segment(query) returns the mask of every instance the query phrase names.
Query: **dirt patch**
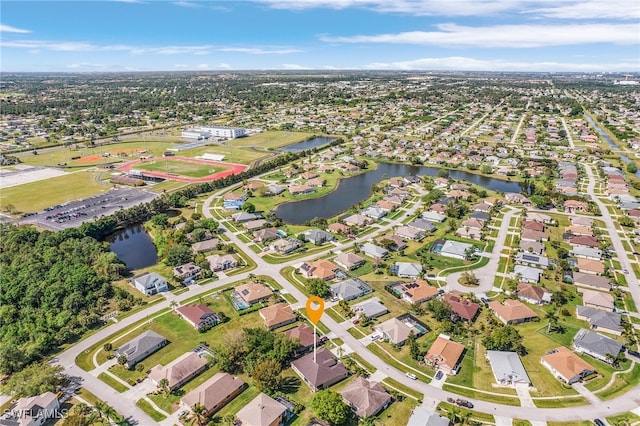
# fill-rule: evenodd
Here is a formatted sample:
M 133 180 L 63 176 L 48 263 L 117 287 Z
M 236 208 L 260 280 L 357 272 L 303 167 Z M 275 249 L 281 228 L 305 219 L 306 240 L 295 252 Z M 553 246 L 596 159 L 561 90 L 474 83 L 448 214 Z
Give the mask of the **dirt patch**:
M 99 161 L 101 160 L 101 157 L 97 155 L 93 155 L 84 157 L 81 158 L 73 161 L 76 161 L 84 163 L 89 163 Z

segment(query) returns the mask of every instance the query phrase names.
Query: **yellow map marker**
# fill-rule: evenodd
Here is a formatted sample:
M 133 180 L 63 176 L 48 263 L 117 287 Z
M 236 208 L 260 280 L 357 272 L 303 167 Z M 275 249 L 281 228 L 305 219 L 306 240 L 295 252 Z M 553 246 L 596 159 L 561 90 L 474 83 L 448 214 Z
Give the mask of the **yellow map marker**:
M 308 299 L 306 304 L 307 314 L 309 318 L 314 325 L 317 325 L 323 313 L 324 309 L 324 301 L 321 297 L 313 296 Z

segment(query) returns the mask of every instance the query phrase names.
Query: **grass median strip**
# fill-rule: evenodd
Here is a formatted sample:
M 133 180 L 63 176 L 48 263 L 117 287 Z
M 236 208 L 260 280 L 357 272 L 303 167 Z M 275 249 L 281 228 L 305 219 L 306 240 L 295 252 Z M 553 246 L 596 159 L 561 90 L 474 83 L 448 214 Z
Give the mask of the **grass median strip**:
M 165 416 L 154 409 L 149 402 L 144 399 L 141 399 L 136 402 L 136 405 L 152 418 L 154 421 L 158 422 L 163 420 L 167 418 Z
M 116 380 L 106 373 L 103 372 L 98 375 L 98 379 L 102 380 L 105 383 L 120 393 L 127 391 L 129 388 L 124 385 Z
M 399 382 L 392 378 L 388 377 L 384 379 L 383 378 L 382 383 L 410 397 L 419 401 L 422 401 L 423 397 L 423 394 L 414 390 Z

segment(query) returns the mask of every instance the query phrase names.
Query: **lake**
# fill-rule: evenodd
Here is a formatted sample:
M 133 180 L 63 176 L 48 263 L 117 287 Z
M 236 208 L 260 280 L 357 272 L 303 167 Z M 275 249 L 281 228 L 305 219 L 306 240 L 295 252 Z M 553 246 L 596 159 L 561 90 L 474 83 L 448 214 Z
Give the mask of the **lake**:
M 329 143 L 333 141 L 333 138 L 325 137 L 315 137 L 304 141 L 286 146 L 281 148 L 281 151 L 290 152 L 295 152 L 307 150 L 315 148 Z
M 129 270 L 135 270 L 151 266 L 157 263 L 158 258 L 156 249 L 150 237 L 141 225 L 132 225 L 113 234 L 107 239 L 110 244 L 110 249 L 116 254 L 118 258 L 124 262 Z
M 393 177 L 410 175 L 437 176 L 441 169 L 432 167 L 380 162 L 377 169 L 358 175 L 341 179 L 336 189 L 323 197 L 284 203 L 277 206 L 274 213 L 284 221 L 291 224 L 302 224 L 316 217 L 330 218 L 369 198 L 372 186 L 383 180 Z M 521 188 L 519 183 L 506 181 L 474 174 L 458 170 L 449 170 L 449 178 L 456 179 L 480 186 L 484 188 L 504 193 L 513 192 L 519 193 Z

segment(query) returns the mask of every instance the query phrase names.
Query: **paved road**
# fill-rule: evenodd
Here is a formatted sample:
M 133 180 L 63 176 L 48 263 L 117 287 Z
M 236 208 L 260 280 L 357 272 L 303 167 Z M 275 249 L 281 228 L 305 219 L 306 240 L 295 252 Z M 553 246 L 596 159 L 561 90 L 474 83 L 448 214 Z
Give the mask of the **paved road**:
M 249 272 L 231 277 L 227 277 L 203 286 L 192 286 L 189 291 L 178 296 L 169 293 L 166 300 L 128 317 L 90 336 L 59 355 L 57 363 L 63 366 L 68 374 L 81 377 L 83 386 L 113 407 L 124 416 L 137 421 L 142 425 L 155 424 L 150 418 L 135 405 L 135 401 L 125 399 L 119 394 L 90 373 L 86 372 L 75 365 L 75 358 L 93 345 L 117 332 L 123 328 L 145 318 L 150 319 L 162 309 L 169 307 L 172 300 L 179 302 L 235 281 L 247 279 Z M 473 402 L 477 411 L 513 418 L 525 418 L 532 421 L 565 421 L 582 420 L 586 418 L 605 417 L 629 411 L 640 406 L 640 385 L 624 395 L 608 401 L 602 401 L 580 408 L 558 408 L 554 409 L 526 408 L 503 405 L 467 398 Z M 379 371 L 403 384 L 424 394 L 426 400 L 443 400 L 456 395 L 420 381 L 414 381 L 405 376 L 405 372 L 390 366 L 372 353 L 357 339 L 350 335 L 344 326 L 336 322 L 327 315 L 321 319 L 351 350 L 356 352 Z M 258 267 L 251 273 L 269 275 L 274 279 L 300 303 L 308 299 L 305 295 L 282 276 L 280 271 L 283 267 L 319 257 L 321 252 L 304 258 L 277 265 L 268 264 L 258 256 L 252 256 Z M 600 207 L 615 248 L 624 267 L 632 270 L 612 221 L 604 205 L 600 202 Z M 506 215 L 496 243 L 504 241 L 510 219 L 518 210 L 513 210 Z M 418 209 L 420 203 L 415 203 L 405 215 L 395 221 L 382 227 L 377 233 L 390 229 L 398 222 Z M 228 233 L 231 240 L 242 250 L 250 256 L 253 252 L 249 247 L 232 233 Z M 635 275 L 630 275 L 628 279 L 634 288 L 633 298 L 640 307 L 638 281 Z M 203 210 L 205 216 L 211 217 L 210 206 L 213 200 L 221 195 L 222 191 L 208 198 L 204 203 Z M 592 194 L 595 181 L 590 168 L 585 166 L 590 180 L 589 187 Z M 494 251 L 499 252 L 501 246 L 496 244 Z M 334 245 L 326 250 L 337 250 Z M 371 239 L 373 235 L 368 235 L 365 239 Z
M 498 267 L 501 255 L 502 248 L 504 246 L 508 233 L 511 219 L 520 211 L 517 209 L 511 208 L 503 217 L 495 243 L 493 251 L 486 266 L 476 269 L 472 271 L 479 280 L 479 286 L 475 287 L 470 287 L 464 286 L 458 281 L 464 271 L 453 273 L 446 277 L 446 289 L 449 291 L 457 290 L 463 293 L 467 293 L 471 292 L 475 294 L 486 293 L 493 290 L 495 277 L 497 276 Z

